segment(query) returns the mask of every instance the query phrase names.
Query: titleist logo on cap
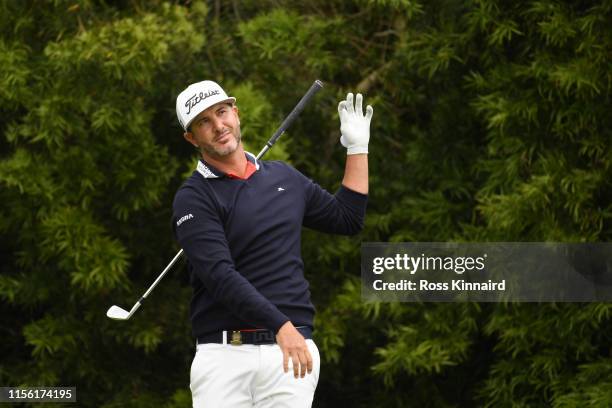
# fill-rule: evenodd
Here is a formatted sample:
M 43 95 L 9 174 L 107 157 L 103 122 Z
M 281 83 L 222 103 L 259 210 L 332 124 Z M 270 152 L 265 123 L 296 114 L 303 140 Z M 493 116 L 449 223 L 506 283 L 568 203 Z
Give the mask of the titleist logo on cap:
M 187 114 L 189 114 L 192 108 L 200 102 L 205 99 L 211 96 L 220 94 L 219 90 L 210 90 L 206 92 L 200 92 L 199 94 L 195 94 L 186 101 L 185 106 L 188 109 Z

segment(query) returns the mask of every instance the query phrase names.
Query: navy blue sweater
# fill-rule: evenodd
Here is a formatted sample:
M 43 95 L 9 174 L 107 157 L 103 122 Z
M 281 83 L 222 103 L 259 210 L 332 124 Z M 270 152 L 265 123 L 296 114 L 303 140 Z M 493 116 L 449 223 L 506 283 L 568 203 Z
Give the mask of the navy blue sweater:
M 176 193 L 173 205 L 173 226 L 175 235 L 187 258 L 193 289 L 191 308 L 192 329 L 195 337 L 222 330 L 264 328 L 277 332 L 284 323 L 290 320 L 296 326 L 313 326 L 314 308 L 310 299 L 309 285 L 304 276 L 304 267 L 301 255 L 301 225 L 325 232 L 349 235 L 358 233 L 363 226 L 367 197 L 342 186 L 333 196 L 291 166 L 279 161 L 256 161 L 249 153 L 246 157 L 258 168 L 247 180 L 232 178 L 202 161 L 198 162 L 198 168 Z

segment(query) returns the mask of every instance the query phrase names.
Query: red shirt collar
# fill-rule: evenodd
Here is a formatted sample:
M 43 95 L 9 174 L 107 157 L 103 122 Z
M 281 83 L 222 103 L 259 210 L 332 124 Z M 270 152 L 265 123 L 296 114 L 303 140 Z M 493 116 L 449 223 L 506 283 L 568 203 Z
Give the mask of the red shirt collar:
M 233 173 L 227 173 L 228 178 L 243 179 L 243 180 L 247 179 L 257 170 L 255 164 L 254 164 L 250 161 L 247 160 L 244 176 L 242 177 Z

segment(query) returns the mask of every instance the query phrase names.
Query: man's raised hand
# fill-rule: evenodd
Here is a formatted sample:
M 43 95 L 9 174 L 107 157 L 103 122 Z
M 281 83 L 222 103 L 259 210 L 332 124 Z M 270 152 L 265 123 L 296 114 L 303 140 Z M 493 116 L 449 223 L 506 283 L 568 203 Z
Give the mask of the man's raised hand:
M 370 134 L 370 123 L 373 113 L 373 108 L 369 104 L 366 108 L 366 113 L 364 116 L 362 107 L 363 99 L 362 95 L 358 93 L 353 104 L 353 94 L 348 92 L 346 100 L 341 101 L 338 106 L 338 110 L 341 124 L 340 130 L 342 135 L 340 140 L 343 146 L 347 148 L 347 155 L 368 153 L 368 146 Z

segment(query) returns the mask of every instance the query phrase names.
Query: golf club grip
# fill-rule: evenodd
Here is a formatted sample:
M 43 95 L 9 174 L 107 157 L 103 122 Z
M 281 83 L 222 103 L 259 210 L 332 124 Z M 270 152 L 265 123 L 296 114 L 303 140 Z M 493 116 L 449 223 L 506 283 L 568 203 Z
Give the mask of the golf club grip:
M 310 88 L 297 104 L 292 111 L 285 119 L 277 130 L 267 143 L 268 147 L 271 147 L 284 132 L 295 120 L 299 115 L 313 96 L 323 87 L 323 83 L 319 80 L 315 80 Z

